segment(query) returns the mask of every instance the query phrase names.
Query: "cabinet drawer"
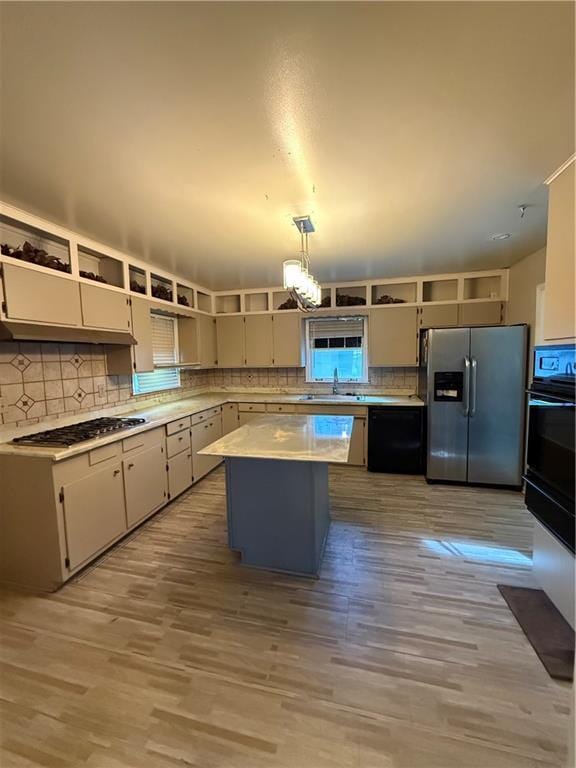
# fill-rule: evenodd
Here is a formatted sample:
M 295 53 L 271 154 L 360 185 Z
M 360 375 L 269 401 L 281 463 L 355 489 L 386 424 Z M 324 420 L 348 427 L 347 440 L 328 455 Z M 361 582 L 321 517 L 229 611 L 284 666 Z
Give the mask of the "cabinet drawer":
M 287 403 L 285 404 L 268 404 L 266 408 L 267 412 L 274 413 L 296 413 L 296 405 Z
M 191 420 L 189 416 L 187 416 L 180 419 L 171 422 L 166 425 L 166 435 L 172 435 L 184 429 L 189 428 L 191 424 Z
M 168 436 L 166 440 L 167 452 L 167 457 L 170 458 L 186 450 L 190 449 L 190 430 L 184 430 L 184 431 Z
M 164 430 L 161 428 L 156 428 L 151 430 L 145 431 L 131 437 L 125 438 L 122 442 L 122 449 L 124 453 L 138 449 L 151 447 L 162 442 L 164 438 Z
M 202 423 L 210 419 L 212 419 L 221 415 L 221 407 L 216 407 L 193 415 L 191 418 L 191 422 L 192 426 Z
M 116 443 L 112 443 L 92 450 L 89 452 L 88 457 L 89 465 L 93 466 L 108 460 L 116 458 L 120 452 L 119 445 Z
M 170 498 L 172 499 L 187 489 L 192 483 L 192 458 L 191 451 L 187 450 L 168 460 L 168 485 Z
M 262 413 L 266 411 L 266 405 L 263 403 L 241 403 L 237 406 L 240 412 L 260 412 Z

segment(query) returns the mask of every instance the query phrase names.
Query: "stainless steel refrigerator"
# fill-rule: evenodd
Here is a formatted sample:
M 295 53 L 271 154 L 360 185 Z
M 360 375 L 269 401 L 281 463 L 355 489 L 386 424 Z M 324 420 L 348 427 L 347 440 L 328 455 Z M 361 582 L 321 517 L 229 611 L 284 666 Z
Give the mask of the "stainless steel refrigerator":
M 427 467 L 426 476 L 429 481 L 447 481 L 514 486 L 520 486 L 524 462 L 524 432 L 527 341 L 527 325 L 517 326 L 434 329 L 423 332 L 421 340 L 421 365 L 419 383 L 420 393 L 427 401 Z

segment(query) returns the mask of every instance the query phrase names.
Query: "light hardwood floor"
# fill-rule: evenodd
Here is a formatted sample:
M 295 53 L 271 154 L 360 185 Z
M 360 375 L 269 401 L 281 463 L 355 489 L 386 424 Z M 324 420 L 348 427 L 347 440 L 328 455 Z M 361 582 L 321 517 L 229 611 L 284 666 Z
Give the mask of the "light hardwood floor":
M 564 765 L 569 715 L 570 686 L 550 680 L 496 589 L 497 582 L 530 586 L 531 520 L 518 493 L 426 485 L 421 478 L 369 474 L 361 468 L 331 469 L 332 525 L 321 578 L 313 581 L 242 568 L 226 546 L 224 476 L 219 468 L 76 581 L 50 597 L 7 593 L 0 600 L 3 621 L 1 659 L 2 768 L 29 766 L 99 768 L 411 768 L 540 768 Z

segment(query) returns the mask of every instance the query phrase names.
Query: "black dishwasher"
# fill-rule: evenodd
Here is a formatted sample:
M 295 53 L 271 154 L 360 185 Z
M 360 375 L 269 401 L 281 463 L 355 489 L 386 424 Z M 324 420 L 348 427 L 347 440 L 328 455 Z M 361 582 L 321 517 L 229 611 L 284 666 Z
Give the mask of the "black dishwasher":
M 369 408 L 368 425 L 368 470 L 374 472 L 409 474 L 424 474 L 425 444 L 425 406 L 383 406 Z

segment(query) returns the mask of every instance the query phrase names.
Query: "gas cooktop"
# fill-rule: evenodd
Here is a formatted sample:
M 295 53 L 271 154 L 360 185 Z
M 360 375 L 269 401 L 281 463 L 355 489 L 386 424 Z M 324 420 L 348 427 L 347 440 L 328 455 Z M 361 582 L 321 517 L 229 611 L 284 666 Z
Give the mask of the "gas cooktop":
M 141 418 L 98 418 L 63 427 L 36 433 L 12 439 L 12 443 L 19 445 L 54 446 L 70 446 L 74 444 L 92 439 L 114 432 L 145 423 L 147 419 Z

